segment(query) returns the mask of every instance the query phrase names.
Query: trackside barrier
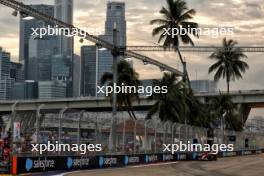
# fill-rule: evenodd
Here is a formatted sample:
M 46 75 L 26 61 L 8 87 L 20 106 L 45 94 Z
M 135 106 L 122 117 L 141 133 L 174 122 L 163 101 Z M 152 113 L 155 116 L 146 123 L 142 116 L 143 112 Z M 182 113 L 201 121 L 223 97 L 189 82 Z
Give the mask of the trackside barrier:
M 169 162 L 185 160 L 197 160 L 197 157 L 202 153 L 195 152 L 190 153 L 181 153 L 171 154 L 167 153 L 149 154 L 122 155 L 112 155 L 90 156 L 59 156 L 37 157 L 13 157 L 12 174 L 22 174 L 38 172 L 55 171 L 65 171 L 84 170 L 106 168 L 123 167 L 135 165 L 146 164 L 158 163 L 165 162 Z M 264 149 L 262 150 L 249 150 L 241 151 L 225 152 L 219 153 L 219 157 L 226 157 L 235 156 L 250 155 L 264 153 Z

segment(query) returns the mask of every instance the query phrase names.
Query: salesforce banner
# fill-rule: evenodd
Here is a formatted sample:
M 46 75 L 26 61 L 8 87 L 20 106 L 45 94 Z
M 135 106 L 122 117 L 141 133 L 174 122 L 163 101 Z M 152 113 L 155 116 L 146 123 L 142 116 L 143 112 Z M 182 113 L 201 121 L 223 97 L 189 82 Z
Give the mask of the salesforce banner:
M 86 169 L 106 168 L 111 167 L 122 167 L 131 165 L 148 164 L 160 162 L 167 162 L 179 160 L 183 160 L 188 159 L 186 154 L 167 154 L 149 154 L 127 155 L 107 155 L 86 157 L 76 156 L 62 156 L 40 157 L 20 157 L 16 158 L 16 166 L 15 166 L 17 174 L 24 173 L 42 172 L 47 171 L 55 171 L 59 170 L 66 171 Z
M 39 157 L 13 157 L 13 164 L 12 173 L 15 174 L 28 173 L 50 171 L 69 171 L 87 169 L 94 169 L 114 167 L 120 167 L 136 165 L 145 164 L 149 164 L 161 162 L 170 162 L 184 160 L 194 160 L 202 153 L 177 153 L 173 154 L 169 153 L 160 153 L 158 154 L 147 154 L 125 155 L 112 155 L 90 156 L 61 156 Z M 238 156 L 243 155 L 258 154 L 264 152 L 264 150 L 260 150 L 254 151 L 248 150 L 246 151 L 239 151 L 219 153 L 220 157 Z

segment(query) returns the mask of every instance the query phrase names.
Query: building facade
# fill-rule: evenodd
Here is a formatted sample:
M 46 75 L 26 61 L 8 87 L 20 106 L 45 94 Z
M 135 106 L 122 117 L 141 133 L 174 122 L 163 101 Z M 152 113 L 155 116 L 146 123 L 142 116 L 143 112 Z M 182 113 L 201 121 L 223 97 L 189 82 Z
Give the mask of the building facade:
M 61 98 L 65 98 L 66 96 L 66 84 L 64 82 L 60 81 L 39 81 L 38 84 L 38 98 L 41 99 L 46 99 Z
M 21 63 L 11 62 L 10 69 L 10 77 L 14 79 L 16 83 L 17 82 L 22 82 L 24 81 L 24 77 L 23 66 Z
M 12 90 L 14 83 L 14 79 L 12 78 L 10 78 L 10 70 L 11 66 L 10 57 L 10 53 L 5 52 L 0 46 L 0 100 L 6 100 L 11 98 L 12 96 Z
M 113 58 L 111 52 L 107 50 L 103 49 L 97 49 L 96 46 L 83 46 L 81 49 L 81 58 L 82 62 L 81 73 L 82 77 L 81 82 L 81 96 L 103 96 L 102 94 L 98 95 L 97 92 L 97 86 L 100 85 L 101 79 L 104 73 L 108 72 L 112 73 Z M 117 38 L 118 38 L 117 42 L 119 46 L 126 46 L 126 31 L 125 8 L 125 3 L 121 2 L 108 2 L 107 7 L 105 27 L 105 34 L 98 37 L 113 44 L 113 30 L 115 26 L 118 32 Z
M 70 75 L 68 78 L 67 75 L 65 75 L 63 76 L 67 78 L 66 82 L 67 88 L 67 97 L 72 97 L 73 95 L 73 69 L 74 45 L 74 39 L 73 37 L 65 36 L 68 34 L 63 35 L 59 36 L 59 54 L 64 58 L 64 62 L 67 63 L 68 68 L 69 66 Z M 55 9 L 54 14 L 55 12 L 55 18 L 60 20 L 68 24 L 73 24 L 73 0 L 55 0 Z
M 107 5 L 107 12 L 105 26 L 105 35 L 110 37 L 112 43 L 111 36 L 113 36 L 113 30 L 115 26 L 118 32 L 118 45 L 121 46 L 126 46 L 126 28 L 125 9 L 125 3 L 123 2 L 108 2 Z
M 215 81 L 205 80 L 192 80 L 194 81 L 190 81 L 192 90 L 195 92 L 193 93 L 201 93 L 216 92 L 217 90 L 217 83 Z
M 20 24 L 19 31 L 20 29 L 19 42 L 19 62 L 24 64 L 24 75 L 26 80 L 30 78 L 27 77 L 29 76 L 28 72 L 29 60 L 29 52 L 31 49 L 29 46 L 29 40 L 33 31 L 32 30 L 31 28 L 37 28 L 44 27 L 48 25 L 52 25 L 40 20 L 33 18 L 35 19 L 25 19 L 22 17 L 20 17 Z M 30 7 L 31 7 L 42 13 L 46 14 L 46 15 L 54 17 L 54 6 L 50 5 L 45 5 L 41 4 L 39 5 L 30 5 Z
M 17 100 L 32 99 L 37 99 L 38 97 L 38 83 L 33 81 L 27 81 L 23 82 L 15 82 L 14 85 L 13 89 L 12 98 L 13 100 Z
M 28 80 L 41 81 L 46 81 L 51 80 L 51 69 L 52 65 L 51 61 L 53 56 L 57 54 L 58 54 L 58 37 L 54 36 L 46 36 L 43 38 L 36 38 L 31 36 L 29 40 L 29 46 L 30 48 L 28 56 L 29 56 L 29 63 L 27 73 L 28 77 L 27 78 Z
M 96 75 L 97 75 L 98 62 L 97 58 L 97 50 L 96 46 L 82 46 L 81 49 L 81 95 L 84 96 L 96 96 L 96 91 L 97 79 Z
M 75 55 L 74 53 L 73 66 L 73 97 L 79 97 L 80 95 L 80 91 L 81 85 L 80 87 L 81 79 L 81 57 L 79 55 Z

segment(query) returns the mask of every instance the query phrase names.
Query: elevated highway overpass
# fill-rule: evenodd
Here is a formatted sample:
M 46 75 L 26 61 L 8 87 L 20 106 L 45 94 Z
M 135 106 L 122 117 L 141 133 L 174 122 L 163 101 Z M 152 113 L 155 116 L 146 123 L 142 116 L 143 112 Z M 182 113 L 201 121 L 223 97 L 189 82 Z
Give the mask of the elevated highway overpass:
M 10 114 L 12 111 L 12 107 L 16 112 L 25 111 L 35 111 L 41 106 L 41 111 L 58 111 L 66 107 L 70 109 L 74 109 L 90 111 L 98 112 L 105 111 L 111 111 L 112 106 L 111 105 L 110 100 L 102 97 L 79 97 L 77 98 L 72 98 L 56 99 L 48 100 L 50 99 L 42 100 L 18 100 L 0 101 L 0 114 Z M 233 102 L 239 105 L 242 117 L 245 121 L 247 118 L 252 107 L 253 108 L 260 108 L 264 107 L 264 90 L 250 90 L 248 91 L 236 91 L 230 92 L 231 97 L 232 95 Z M 133 104 L 133 110 L 140 110 L 145 111 L 149 109 L 155 102 L 146 98 L 141 98 L 140 102 L 135 101 Z M 204 103 L 208 102 L 210 98 L 217 96 L 221 93 L 219 92 L 213 93 L 203 93 L 195 94 L 199 101 Z M 222 94 L 226 92 L 221 92 Z

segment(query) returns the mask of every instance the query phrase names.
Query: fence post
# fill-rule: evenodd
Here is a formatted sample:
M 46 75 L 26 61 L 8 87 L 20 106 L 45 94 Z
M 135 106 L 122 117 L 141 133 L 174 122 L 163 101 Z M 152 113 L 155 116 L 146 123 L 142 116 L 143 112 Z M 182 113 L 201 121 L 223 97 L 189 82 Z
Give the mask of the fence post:
M 62 109 L 61 110 L 59 113 L 59 136 L 58 141 L 60 145 L 62 137 L 61 135 L 63 134 L 61 134 L 62 132 L 62 125 L 63 113 L 69 108 L 65 107 Z
M 176 131 L 174 131 L 177 124 L 178 123 L 173 123 L 172 128 L 172 136 L 171 141 L 173 145 L 174 143 L 174 132 Z
M 38 106 L 36 113 L 36 142 L 37 144 L 40 143 L 39 138 L 40 124 L 40 115 L 41 117 L 40 111 L 45 105 L 46 104 L 42 104 Z
M 155 147 L 154 145 L 155 149 L 155 153 L 157 153 L 157 130 L 159 123 L 157 123 L 155 127 L 155 138 L 154 136 L 155 143 Z
M 147 150 L 147 126 L 150 121 L 149 118 L 147 121 L 146 119 L 144 124 L 145 128 L 144 131 L 145 129 L 144 134 L 145 137 L 144 138 L 144 150 L 146 154 Z
M 78 120 L 78 130 L 77 139 L 77 143 L 80 147 L 80 140 L 81 126 L 81 122 L 83 115 L 85 111 L 81 111 L 78 115 L 79 119 Z
M 124 116 L 123 119 L 123 137 L 122 141 L 123 139 L 122 143 L 123 141 L 122 150 L 123 154 L 125 154 L 125 136 L 126 130 L 125 132 L 126 128 L 126 120 Z
M 134 155 L 136 151 L 136 136 L 137 132 L 136 134 L 137 130 L 137 120 L 134 120 Z

